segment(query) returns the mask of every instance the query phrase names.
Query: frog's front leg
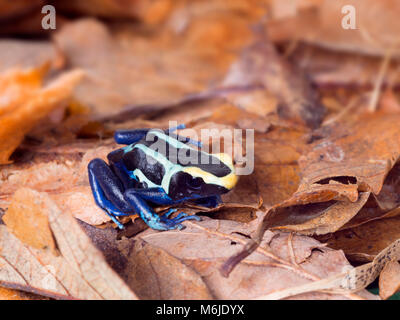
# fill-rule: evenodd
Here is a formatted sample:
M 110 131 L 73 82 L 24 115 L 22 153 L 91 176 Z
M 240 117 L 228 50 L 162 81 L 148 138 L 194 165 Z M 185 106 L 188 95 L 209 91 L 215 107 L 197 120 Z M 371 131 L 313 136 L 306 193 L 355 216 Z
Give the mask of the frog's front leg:
M 114 140 L 119 144 L 129 145 L 137 142 L 143 138 L 148 132 L 151 129 L 147 128 L 142 128 L 144 129 L 121 130 L 116 131 L 114 135 Z M 166 134 L 173 132 L 179 129 L 184 129 L 185 125 L 181 124 L 183 125 L 179 125 L 176 127 L 165 130 Z
M 137 142 L 143 138 L 148 132 L 151 129 L 147 128 L 142 128 L 144 129 L 121 130 L 116 131 L 114 135 L 114 140 L 119 144 L 129 145 Z M 176 127 L 168 129 L 164 132 L 167 134 L 171 133 L 179 129 L 184 129 L 185 127 L 186 126 L 183 124 Z
M 182 229 L 183 225 L 180 223 L 186 220 L 200 220 L 199 217 L 194 215 L 188 216 L 184 213 L 180 213 L 177 217 L 169 219 L 168 215 L 175 211 L 171 210 L 168 213 L 162 216 L 157 215 L 149 206 L 146 201 L 150 201 L 156 204 L 172 204 L 174 203 L 166 194 L 162 188 L 152 188 L 150 189 L 128 189 L 125 193 L 125 198 L 131 205 L 149 227 L 156 230 L 163 230 Z
M 148 132 L 150 129 L 146 128 L 144 129 L 124 130 L 119 130 L 115 132 L 114 136 L 114 140 L 119 144 L 129 145 L 137 142 L 143 138 Z

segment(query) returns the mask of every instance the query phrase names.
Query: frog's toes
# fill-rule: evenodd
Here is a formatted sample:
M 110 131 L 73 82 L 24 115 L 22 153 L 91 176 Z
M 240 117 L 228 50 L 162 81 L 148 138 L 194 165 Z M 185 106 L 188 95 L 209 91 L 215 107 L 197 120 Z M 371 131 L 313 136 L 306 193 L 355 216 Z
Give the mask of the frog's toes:
M 169 209 L 166 213 L 162 215 L 162 217 L 167 218 L 173 213 L 177 211 L 177 209 Z
M 182 212 L 180 214 L 171 220 L 175 222 L 176 223 L 180 223 L 187 220 L 194 220 L 201 221 L 201 218 L 199 216 L 193 215 L 187 215 L 186 213 Z
M 164 216 L 162 216 L 161 221 L 167 226 L 169 230 L 176 229 L 180 230 L 184 228 L 185 227 L 181 224 L 183 221 L 190 220 L 194 220 L 201 221 L 201 218 L 195 215 L 188 215 L 185 213 L 181 212 L 175 218 L 167 219 L 166 220 Z

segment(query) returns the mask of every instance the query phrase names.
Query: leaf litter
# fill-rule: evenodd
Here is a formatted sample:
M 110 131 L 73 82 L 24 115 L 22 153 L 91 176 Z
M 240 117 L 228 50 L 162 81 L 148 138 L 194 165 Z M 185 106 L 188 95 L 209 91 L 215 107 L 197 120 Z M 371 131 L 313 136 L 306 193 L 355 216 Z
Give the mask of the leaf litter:
M 387 26 L 395 26 L 396 6 L 386 20 L 372 19 L 365 9 L 371 4 L 356 4 L 364 21 L 368 19 L 368 29 L 363 23 L 361 33 L 345 33 L 331 26 L 340 3 L 299 1 L 294 5 L 288 1 L 217 1 L 210 3 L 195 1 L 179 3 L 139 1 L 123 11 L 118 1 L 91 0 L 91 6 L 75 1 L 56 8 L 60 27 L 47 40 L 2 39 L 0 73 L 0 203 L 2 222 L 0 226 L 0 296 L 6 299 L 34 299 L 46 297 L 70 299 L 379 299 L 364 289 L 379 276 L 380 298 L 386 299 L 398 291 L 399 229 L 398 168 L 398 49 Z M 87 163 L 96 156 L 105 159 L 108 153 L 118 147 L 112 140 L 114 130 L 147 127 L 167 127 L 171 118 L 197 130 L 204 128 L 255 129 L 254 173 L 241 177 L 236 189 L 224 196 L 224 204 L 212 210 L 188 203 L 178 209 L 202 217 L 202 222 L 186 222 L 183 231 L 155 232 L 135 216 L 123 220 L 126 229 L 119 232 L 93 200 L 87 177 Z M 33 9 L 20 20 L 19 7 L 10 6 L 4 12 L 21 22 L 16 26 L 6 26 L 2 32 L 17 34 L 46 34 L 28 26 L 38 19 Z M 392 0 L 376 3 L 376 12 L 386 12 Z M 70 13 L 92 17 L 70 19 Z M 236 145 L 230 151 L 246 152 Z M 378 83 L 375 76 L 383 69 Z M 169 209 L 161 206 L 157 212 Z

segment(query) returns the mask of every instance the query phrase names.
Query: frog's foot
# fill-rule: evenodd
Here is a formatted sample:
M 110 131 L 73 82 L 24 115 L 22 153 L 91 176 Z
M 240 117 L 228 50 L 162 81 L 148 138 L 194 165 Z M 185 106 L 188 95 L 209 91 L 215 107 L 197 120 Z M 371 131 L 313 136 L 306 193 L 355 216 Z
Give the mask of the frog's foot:
M 175 218 L 168 218 L 168 216 L 174 212 L 176 212 L 176 209 L 170 209 L 167 213 L 160 217 L 160 224 L 165 228 L 167 228 L 163 230 L 171 230 L 176 229 L 180 230 L 184 228 L 184 226 L 180 223 L 187 220 L 192 220 L 201 221 L 201 217 L 194 215 L 187 215 L 186 213 L 182 212 L 178 214 Z
M 168 218 L 171 214 L 177 211 L 177 209 L 169 209 L 167 212 L 162 215 L 162 217 Z
M 158 230 L 164 230 L 181 229 L 184 227 L 180 223 L 186 220 L 199 220 L 200 218 L 196 216 L 188 216 L 184 213 L 180 213 L 177 217 L 173 218 L 168 218 L 172 213 L 176 212 L 176 209 L 171 209 L 164 215 L 160 216 L 154 212 L 152 208 L 148 205 L 147 201 L 151 200 L 152 202 L 157 203 L 162 203 L 171 202 L 164 199 L 165 195 L 155 190 L 151 192 L 149 190 L 145 191 L 147 189 L 128 189 L 124 194 L 124 198 L 130 205 L 140 216 L 147 225 L 153 229 Z M 163 199 L 162 201 L 159 199 Z

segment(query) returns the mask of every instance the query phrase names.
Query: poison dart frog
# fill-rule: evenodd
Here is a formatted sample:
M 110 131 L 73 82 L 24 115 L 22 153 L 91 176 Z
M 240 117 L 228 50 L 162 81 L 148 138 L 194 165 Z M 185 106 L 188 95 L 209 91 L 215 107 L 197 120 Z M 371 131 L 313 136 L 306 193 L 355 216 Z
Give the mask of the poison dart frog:
M 221 203 L 220 195 L 226 193 L 234 187 L 238 179 L 236 175 L 231 157 L 224 153 L 210 154 L 192 146 L 201 147 L 201 143 L 188 138 L 179 136 L 174 133 L 177 129 L 184 129 L 184 124 L 174 128 L 165 130 L 151 129 L 121 130 L 115 133 L 114 138 L 117 143 L 125 146 L 108 154 L 108 163 L 98 158 L 92 160 L 88 166 L 89 179 L 95 201 L 110 217 L 121 230 L 123 226 L 117 217 L 138 214 L 150 228 L 157 230 L 183 229 L 181 222 L 188 220 L 201 220 L 198 216 L 181 213 L 174 218 L 168 217 L 177 209 L 171 209 L 165 214 L 160 216 L 154 212 L 153 207 L 157 205 L 175 205 L 190 200 L 196 203 L 210 208 L 215 207 Z

